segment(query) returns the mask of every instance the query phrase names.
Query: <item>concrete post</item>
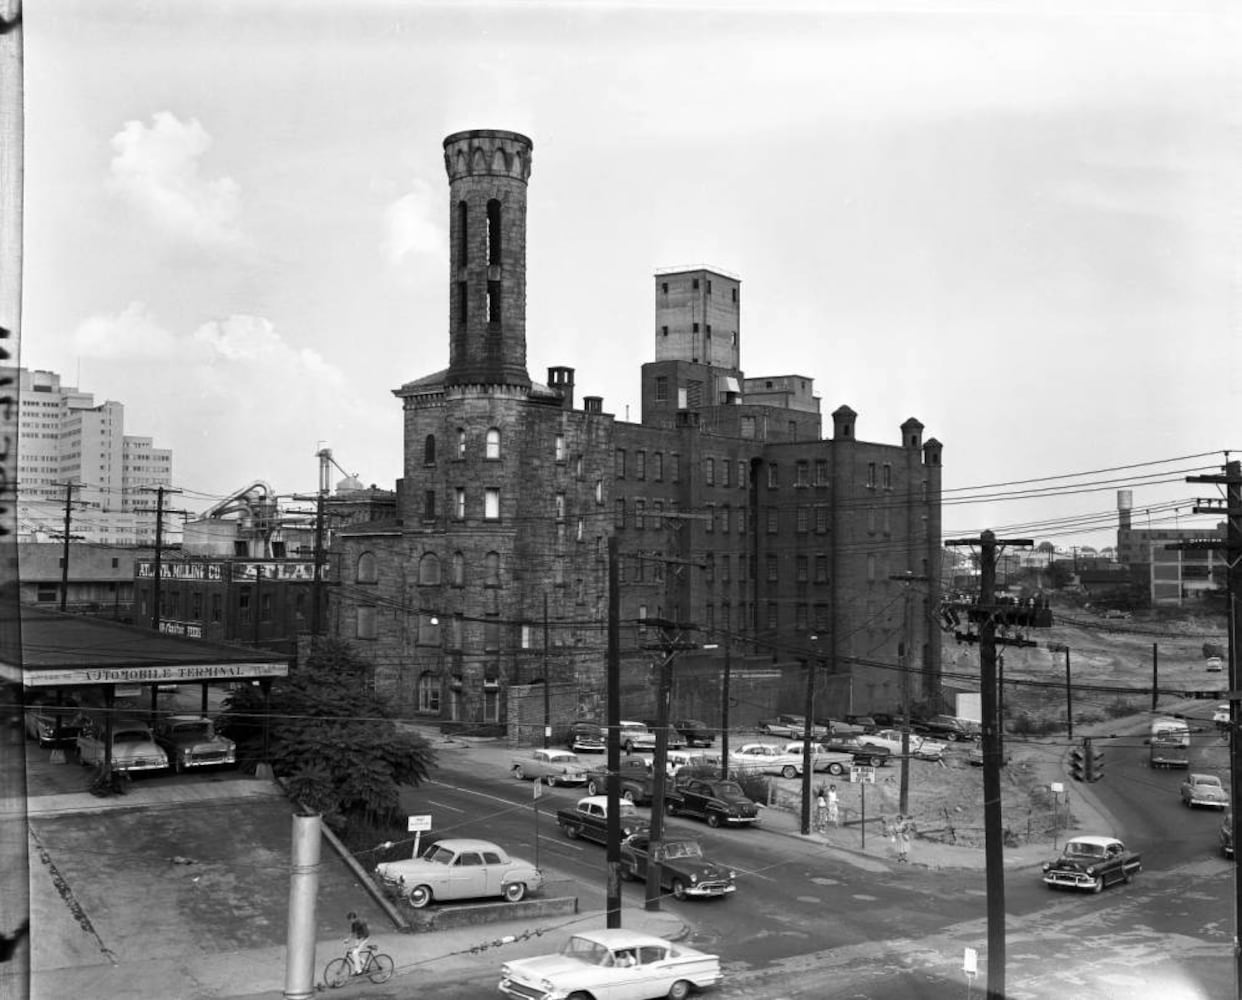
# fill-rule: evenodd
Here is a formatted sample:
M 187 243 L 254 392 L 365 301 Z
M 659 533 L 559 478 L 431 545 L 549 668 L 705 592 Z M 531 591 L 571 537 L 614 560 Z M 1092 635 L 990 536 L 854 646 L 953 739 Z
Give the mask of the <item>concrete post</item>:
M 315 995 L 316 906 L 319 877 L 321 842 L 320 815 L 297 815 L 293 816 L 291 872 L 284 999 L 289 1000 L 308 1000 Z

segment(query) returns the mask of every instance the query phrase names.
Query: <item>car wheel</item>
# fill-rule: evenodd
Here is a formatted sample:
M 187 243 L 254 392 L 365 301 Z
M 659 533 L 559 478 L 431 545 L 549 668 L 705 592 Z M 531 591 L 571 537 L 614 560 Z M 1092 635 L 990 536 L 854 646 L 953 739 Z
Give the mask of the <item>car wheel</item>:
M 524 769 L 520 766 L 515 766 L 513 770 L 514 777 L 519 780 L 524 780 L 525 776 Z
M 626 788 L 621 794 L 621 798 L 631 803 L 634 803 L 636 799 L 633 789 Z
M 692 988 L 692 984 L 685 980 L 676 980 L 670 987 L 667 995 L 670 1000 L 686 1000 L 690 993 Z
M 636 876 L 634 869 L 623 863 L 619 865 L 618 870 L 619 878 L 623 881 L 631 881 L 635 880 Z
M 828 765 L 827 771 L 830 775 L 839 776 L 844 773 L 844 768 L 842 764 L 838 762 L 834 762 Z
M 1123 873 L 1123 879 L 1122 879 L 1125 884 L 1131 884 L 1133 880 L 1133 872 L 1128 870 Z
M 582 829 L 576 825 L 570 824 L 563 827 L 564 831 L 569 839 L 574 840 L 579 838 Z
M 782 777 L 789 779 L 796 777 L 798 772 L 796 768 L 792 765 L 786 765 L 782 768 L 781 773 Z
M 678 878 L 672 881 L 671 887 L 674 898 L 680 901 L 686 899 L 686 887 L 684 881 Z
M 504 896 L 507 901 L 515 903 L 520 901 L 525 897 L 526 891 L 526 884 L 519 882 L 513 882 L 504 887 Z
M 944 735 L 948 742 L 956 742 L 958 738 L 956 733 L 950 732 Z
M 720 815 L 715 812 L 709 812 L 706 817 L 706 820 L 709 826 L 713 828 L 718 828 L 721 822 Z
M 555 785 L 556 781 L 555 777 L 552 775 L 546 775 L 544 778 L 544 782 L 548 787 L 552 787 Z
M 678 804 L 669 798 L 665 803 L 665 808 L 668 815 L 672 816 L 677 815 L 678 809 Z
M 869 759 L 870 766 L 875 767 L 880 767 L 884 765 L 885 759 L 879 756 L 874 756 Z
M 1092 887 L 1092 893 L 1101 893 L 1104 887 L 1104 879 L 1102 875 L 1096 877 Z
M 599 794 L 598 787 L 594 780 L 588 781 L 587 790 L 589 795 L 593 796 Z
M 433 895 L 430 887 L 423 885 L 419 885 L 412 888 L 406 897 L 411 906 L 415 908 L 426 908 L 432 901 Z

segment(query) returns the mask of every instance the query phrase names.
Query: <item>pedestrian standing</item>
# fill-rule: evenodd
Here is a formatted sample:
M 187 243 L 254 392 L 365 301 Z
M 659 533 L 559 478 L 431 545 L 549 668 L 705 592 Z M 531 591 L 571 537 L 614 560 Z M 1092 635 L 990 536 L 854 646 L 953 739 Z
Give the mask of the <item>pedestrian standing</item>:
M 897 862 L 908 862 L 910 839 L 914 831 L 912 820 L 908 817 L 898 814 L 894 827 L 894 834 L 897 852 Z
M 839 827 L 839 798 L 835 784 L 830 784 L 827 794 L 827 800 L 828 822 L 834 827 Z
M 814 818 L 814 828 L 816 832 L 823 832 L 826 828 L 828 821 L 828 808 L 825 789 L 821 785 L 817 790 L 817 795 Z

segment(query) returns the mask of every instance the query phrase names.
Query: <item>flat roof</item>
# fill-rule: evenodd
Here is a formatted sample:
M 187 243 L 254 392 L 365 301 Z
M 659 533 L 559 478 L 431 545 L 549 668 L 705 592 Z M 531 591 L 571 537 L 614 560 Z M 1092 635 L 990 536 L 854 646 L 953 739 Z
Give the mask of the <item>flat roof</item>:
M 20 621 L 14 621 L 11 607 L 0 610 L 0 630 L 10 632 L 20 625 L 20 643 L 0 642 L 0 678 L 30 687 L 49 687 L 100 684 L 132 684 L 224 680 L 287 676 L 291 657 L 246 647 L 171 635 L 105 619 L 60 613 L 29 605 L 20 605 Z M 17 661 L 7 650 L 18 648 Z

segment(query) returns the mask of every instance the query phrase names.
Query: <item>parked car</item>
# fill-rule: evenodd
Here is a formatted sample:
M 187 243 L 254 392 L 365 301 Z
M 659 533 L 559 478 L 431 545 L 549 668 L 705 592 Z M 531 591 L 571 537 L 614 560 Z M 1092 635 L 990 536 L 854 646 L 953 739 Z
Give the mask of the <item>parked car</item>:
M 793 778 L 802 774 L 803 755 L 786 752 L 784 748 L 769 743 L 746 743 L 730 753 L 728 763 L 731 770 L 780 775 L 786 778 Z
M 845 717 L 845 722 L 851 725 L 861 727 L 865 735 L 873 732 L 880 727 L 878 722 L 872 715 L 847 714 Z
M 584 838 L 602 844 L 607 844 L 608 796 L 597 795 L 581 798 L 573 809 L 563 808 L 557 811 L 557 822 L 563 833 L 570 839 Z M 648 828 L 647 822 L 640 817 L 633 803 L 621 799 L 618 813 L 622 838 Z
M 655 735 L 643 722 L 622 720 L 619 724 L 619 742 L 621 749 L 630 754 L 642 751 L 651 752 L 655 751 L 656 739 Z
M 666 749 L 682 749 L 686 744 L 686 740 L 670 721 L 666 728 Z M 657 720 L 644 720 L 643 724 L 651 734 L 653 741 L 651 749 L 655 749 L 654 741 L 660 728 Z
M 835 776 L 845 774 L 854 764 L 853 755 L 848 752 L 829 749 L 822 744 L 814 743 L 811 748 L 811 768 L 813 772 L 823 771 Z M 796 755 L 801 760 L 804 752 L 804 741 L 795 741 L 787 744 L 784 748 L 784 753 Z
M 549 786 L 560 784 L 584 784 L 587 779 L 587 772 L 579 757 L 571 751 L 559 749 L 534 749 L 524 756 L 513 761 L 511 765 L 511 772 L 516 779 L 523 780 L 529 778 L 537 781 L 541 780 Z
M 1212 721 L 1219 728 L 1227 728 L 1230 723 L 1230 707 L 1228 703 L 1221 703 L 1216 706 L 1213 713 Z
M 1223 855 L 1227 858 L 1232 858 L 1234 855 L 1233 838 L 1233 820 L 1232 811 L 1226 811 L 1223 817 L 1221 826 L 1219 830 L 1219 841 Z
M 888 713 L 876 712 L 872 712 L 871 716 L 875 723 L 877 729 L 890 729 L 895 727 L 899 724 L 900 720 Z
M 806 721 L 804 716 L 787 714 L 782 714 L 773 719 L 761 721 L 758 726 L 761 733 L 772 736 L 779 736 L 791 739 L 805 736 L 806 730 Z M 821 737 L 827 734 L 827 728 L 817 723 L 811 723 L 811 737 Z
M 61 703 L 39 702 L 27 706 L 24 713 L 24 724 L 27 737 L 37 741 L 39 746 L 48 748 L 73 744 L 81 732 L 85 721 L 77 704 L 69 699 Z
M 736 873 L 728 867 L 705 859 L 699 842 L 692 840 L 665 840 L 656 846 L 655 856 L 660 863 L 660 891 L 669 891 L 677 899 L 725 896 L 734 892 Z M 650 835 L 644 832 L 631 835 L 620 846 L 620 875 L 621 879 L 646 881 L 651 857 Z
M 720 767 L 720 760 L 719 755 L 682 749 L 668 752 L 666 762 L 667 772 L 670 777 L 675 777 L 680 773 L 705 772 L 709 770 L 713 772 L 718 772 Z
M 1222 672 L 1224 664 L 1221 657 L 1214 656 L 1208 657 L 1205 661 L 1205 670 L 1208 672 Z
M 977 740 L 980 735 L 980 727 L 978 722 L 947 715 L 937 715 L 914 723 L 914 728 L 917 732 L 935 737 L 942 737 L 949 742 Z
M 942 759 L 947 748 L 946 744 L 932 739 L 926 736 L 911 732 L 908 738 L 909 753 L 913 758 L 934 761 Z M 902 752 L 902 732 L 892 729 L 881 729 L 867 736 L 866 741 L 871 744 L 885 747 L 894 755 L 900 756 Z
M 154 738 L 167 754 L 172 767 L 176 771 L 213 766 L 227 767 L 236 766 L 236 746 L 234 741 L 216 733 L 212 721 L 206 717 L 189 715 L 176 715 L 163 718 L 157 722 L 154 732 Z
M 825 731 L 825 735 L 843 736 L 856 735 L 864 735 L 864 727 L 844 720 L 831 717 L 822 717 L 814 720 L 816 724 L 821 725 Z
M 1199 773 L 1189 773 L 1180 785 L 1181 802 L 1188 807 L 1203 806 L 1225 810 L 1229 803 L 1229 797 L 1218 776 Z
M 843 736 L 830 736 L 823 740 L 823 747 L 828 751 L 850 754 L 854 764 L 876 767 L 885 765 L 891 755 L 891 750 L 879 743 L 870 741 L 870 737 L 857 735 Z
M 1121 881 L 1128 882 L 1141 870 L 1141 858 L 1139 854 L 1128 851 L 1120 840 L 1109 837 L 1088 835 L 1071 838 L 1064 847 L 1059 858 L 1043 865 L 1043 882 L 1051 888 L 1062 887 L 1089 889 L 1099 893 L 1106 885 Z
M 568 749 L 575 752 L 602 752 L 606 751 L 605 730 L 599 723 L 585 720 L 574 721 L 570 726 L 566 741 Z
M 692 992 L 721 983 L 722 975 L 719 957 L 644 933 L 618 928 L 579 931 L 570 937 L 557 954 L 510 960 L 501 965 L 500 993 L 523 1000 L 574 997 L 605 997 L 620 1000 L 648 1000 L 659 997 L 683 1000 Z
M 673 721 L 672 725 L 685 741 L 685 745 L 689 747 L 701 746 L 706 747 L 712 746 L 716 737 L 716 731 L 703 722 L 691 719 L 681 719 Z
M 504 849 L 489 841 L 463 838 L 442 839 L 425 850 L 421 857 L 382 863 L 374 869 L 383 886 L 403 898 L 416 908 L 423 908 L 434 902 L 502 896 L 510 902 L 521 901 L 529 891 L 536 891 L 543 885 L 543 875 L 537 868 L 525 861 L 510 856 Z
M 155 741 L 150 729 L 144 721 L 133 719 L 116 719 L 112 725 L 111 761 L 113 770 L 128 772 L 164 769 L 168 767 L 168 758 L 165 752 Z M 80 762 L 85 765 L 103 765 L 107 748 L 106 737 L 106 726 L 101 722 L 86 720 L 76 742 Z
M 729 780 L 704 778 L 691 778 L 671 789 L 665 796 L 665 809 L 670 816 L 683 813 L 704 818 L 709 826 L 754 824 L 759 821 L 759 805 L 746 796 L 738 782 Z
M 651 801 L 654 770 L 652 763 L 648 758 L 640 756 L 625 756 L 620 759 L 618 771 L 619 783 L 619 795 L 625 800 L 638 804 L 645 804 Z M 608 772 L 607 766 L 602 764 L 587 771 L 587 795 L 606 795 Z

